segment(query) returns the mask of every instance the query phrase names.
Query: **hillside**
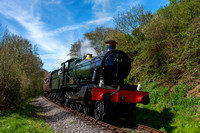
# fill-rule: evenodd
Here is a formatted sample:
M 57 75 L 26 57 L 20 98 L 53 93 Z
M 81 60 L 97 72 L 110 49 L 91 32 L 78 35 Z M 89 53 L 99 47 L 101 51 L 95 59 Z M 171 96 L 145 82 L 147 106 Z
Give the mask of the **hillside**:
M 200 117 L 200 99 L 199 95 L 200 91 L 200 14 L 200 0 L 170 0 L 170 4 L 160 8 L 158 11 L 153 14 L 149 11 L 145 11 L 143 6 L 139 5 L 131 8 L 129 11 L 120 13 L 113 18 L 116 26 L 115 29 L 100 27 L 96 28 L 95 30 L 85 34 L 84 38 L 88 38 L 92 43 L 92 47 L 101 49 L 96 53 L 100 53 L 105 50 L 104 44 L 105 40 L 114 40 L 118 43 L 116 48 L 124 51 L 128 54 L 132 61 L 132 68 L 131 72 L 126 79 L 125 82 L 129 84 L 136 84 L 140 83 L 143 87 L 143 91 L 148 91 L 151 99 L 150 104 L 146 106 L 141 105 L 137 105 L 136 111 L 137 113 L 136 122 L 168 132 L 188 132 L 195 133 L 200 131 L 199 119 Z M 70 51 L 72 56 L 80 55 L 81 41 L 79 40 L 73 44 Z
M 128 40 L 129 42 L 126 47 L 132 46 L 131 50 L 128 51 L 124 48 L 121 49 L 128 52 L 133 61 L 132 73 L 129 76 L 128 82 L 138 82 L 147 79 L 151 81 L 158 81 L 168 85 L 178 84 L 183 82 L 188 84 L 197 83 L 200 78 L 200 14 L 200 1 L 182 1 L 180 2 L 172 3 L 168 6 L 163 7 L 153 14 L 151 19 L 145 24 L 135 29 L 132 33 L 133 37 Z M 127 43 L 127 40 L 122 41 Z

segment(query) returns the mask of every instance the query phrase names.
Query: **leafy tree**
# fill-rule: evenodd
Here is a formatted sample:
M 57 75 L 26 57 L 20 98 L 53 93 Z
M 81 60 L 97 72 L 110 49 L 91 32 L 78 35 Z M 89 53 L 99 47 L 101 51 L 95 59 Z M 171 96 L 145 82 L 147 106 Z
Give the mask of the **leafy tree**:
M 111 28 L 107 28 L 102 26 L 100 27 L 95 28 L 94 32 L 93 30 L 89 32 L 84 34 L 84 37 L 89 39 L 89 41 L 90 39 L 92 44 L 91 45 L 96 51 L 97 55 L 99 55 L 103 53 L 104 51 L 105 53 L 105 42 L 107 38 L 107 36 L 109 36 L 113 31 L 113 29 Z
M 42 62 L 40 58 L 36 55 L 34 53 L 32 45 L 27 39 L 25 39 L 20 36 L 11 34 L 6 30 L 3 35 L 2 37 L 2 41 L 0 43 L 0 108 L 6 109 L 10 109 L 20 104 L 20 103 L 28 98 L 41 94 L 42 90 L 41 85 L 42 87 L 42 82 L 44 74 L 44 70 L 42 68 L 43 63 Z
M 128 12 L 119 13 L 114 19 L 115 20 L 116 28 L 108 37 L 114 38 L 118 43 L 117 48 L 118 48 L 126 52 L 133 61 L 132 64 L 132 71 L 129 76 L 131 82 L 135 81 L 136 82 L 146 79 L 151 80 L 161 80 L 164 82 L 168 81 L 174 83 L 183 78 L 183 75 L 187 75 L 187 81 L 190 82 L 198 75 L 197 73 L 195 77 L 195 73 L 200 71 L 200 69 L 194 66 L 198 66 L 199 58 L 197 55 L 199 55 L 199 42 L 198 38 L 199 26 L 198 24 L 200 11 L 200 4 L 198 0 L 191 1 L 189 0 L 176 0 L 171 2 L 171 4 L 160 9 L 155 13 L 152 16 L 150 12 L 144 12 L 143 6 L 139 6 L 131 8 Z
M 116 28 L 107 36 L 106 35 L 106 40 L 115 40 L 117 42 L 116 49 L 119 49 L 127 53 L 128 55 L 131 59 L 132 60 L 134 60 L 134 58 L 137 52 L 134 50 L 138 47 L 136 47 L 137 43 L 136 45 L 134 38 L 131 36 L 127 34 L 125 34 L 120 31 Z
M 152 13 L 149 11 L 144 11 L 144 7 L 141 5 L 137 5 L 139 6 L 133 6 L 129 11 L 120 13 L 115 17 L 114 16 L 114 21 L 117 29 L 118 29 L 122 32 L 126 34 L 130 34 L 130 35 L 135 33 L 134 31 L 140 26 L 142 26 L 149 22 L 152 16 Z
M 71 46 L 70 52 L 69 55 L 71 58 L 81 58 L 81 50 L 80 52 L 81 46 L 81 42 L 79 39 L 78 41 L 73 43 Z
M 138 52 L 140 52 L 141 48 L 140 49 L 139 43 L 145 39 L 144 33 L 143 31 L 143 27 L 151 20 L 152 16 L 151 12 L 149 11 L 144 11 L 144 7 L 141 5 L 137 5 L 139 6 L 133 6 L 129 11 L 120 13 L 116 16 L 115 15 L 114 20 L 116 27 L 116 28 L 112 34 L 111 36 L 115 38 L 115 39 L 118 43 L 117 47 L 127 53 L 133 61 Z
M 160 9 L 155 13 L 150 21 L 146 25 L 141 27 L 144 34 L 145 40 L 140 42 L 141 48 L 141 52 L 136 58 L 138 59 L 134 61 L 134 67 L 136 71 L 134 75 L 138 75 L 139 72 L 141 76 L 153 80 L 162 80 L 174 83 L 183 78 L 188 77 L 183 80 L 187 80 L 187 82 L 190 82 L 198 75 L 191 71 L 199 72 L 199 68 L 193 66 L 198 66 L 199 59 L 198 58 L 198 50 L 200 45 L 196 45 L 200 43 L 197 41 L 199 28 L 198 21 L 199 21 L 200 5 L 199 1 L 195 0 L 194 1 L 182 0 L 170 5 Z M 188 76 L 182 76 L 186 74 Z
M 105 50 L 105 41 L 109 39 L 109 37 L 108 37 L 113 31 L 113 29 L 111 28 L 106 28 L 102 26 L 101 27 L 97 27 L 93 32 L 93 30 L 89 32 L 84 34 L 84 38 L 81 40 L 79 40 L 71 45 L 70 53 L 69 54 L 71 58 L 78 57 L 78 58 L 82 58 L 83 55 L 81 55 L 82 53 L 81 54 L 82 43 L 84 43 L 88 38 L 89 40 L 90 41 L 86 43 L 90 43 L 90 45 L 95 51 L 97 55 L 98 55 L 102 54 Z
M 183 82 L 188 82 L 190 83 L 196 79 L 200 78 L 200 69 L 199 64 L 200 60 L 199 58 L 200 50 L 199 52 L 200 47 L 199 32 L 200 4 L 199 0 L 171 0 L 170 5 L 161 8 L 156 12 L 152 16 L 151 12 L 145 12 L 143 6 L 132 7 L 128 12 L 119 13 L 114 19 L 116 25 L 116 29 L 110 29 L 103 27 L 98 27 L 93 31 L 86 33 L 84 37 L 88 37 L 92 41 L 92 45 L 98 53 L 98 55 L 104 51 L 105 47 L 104 41 L 112 39 L 118 41 L 117 49 L 120 49 L 127 53 L 132 60 L 132 71 L 128 77 L 128 81 L 132 83 L 136 83 L 147 79 L 151 81 L 158 80 L 168 84 L 169 83 L 174 84 L 179 81 Z

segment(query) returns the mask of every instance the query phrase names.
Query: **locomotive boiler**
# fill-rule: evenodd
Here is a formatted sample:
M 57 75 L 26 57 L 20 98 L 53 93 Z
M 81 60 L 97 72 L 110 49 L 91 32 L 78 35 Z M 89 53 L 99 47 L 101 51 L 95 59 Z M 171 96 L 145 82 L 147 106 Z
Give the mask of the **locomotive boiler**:
M 98 120 L 104 120 L 112 116 L 120 116 L 124 117 L 127 121 L 132 122 L 135 120 L 135 109 L 136 103 L 142 103 L 146 105 L 150 101 L 148 92 L 140 92 L 139 86 L 133 85 L 124 84 L 124 80 L 130 72 L 131 68 L 131 62 L 127 54 L 122 51 L 115 49 L 116 43 L 113 39 L 106 42 L 106 49 L 105 53 L 99 56 L 94 57 L 93 58 L 91 54 L 87 54 L 86 58 L 81 59 L 77 58 L 74 58 L 66 61 L 61 64 L 61 69 L 56 70 L 52 72 L 49 81 L 49 86 L 50 90 L 44 91 L 45 95 L 52 99 L 73 109 L 84 112 L 86 114 L 91 113 Z

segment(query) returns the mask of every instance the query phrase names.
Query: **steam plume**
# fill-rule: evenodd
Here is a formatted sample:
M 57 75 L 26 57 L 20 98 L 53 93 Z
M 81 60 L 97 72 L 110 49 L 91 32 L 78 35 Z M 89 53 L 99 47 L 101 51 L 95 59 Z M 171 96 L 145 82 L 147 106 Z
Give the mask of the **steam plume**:
M 97 56 L 97 54 L 94 48 L 92 47 L 91 42 L 88 38 L 84 38 L 81 43 L 81 50 L 80 48 L 81 55 L 82 57 L 88 53 L 88 54 L 92 54 L 93 56 Z

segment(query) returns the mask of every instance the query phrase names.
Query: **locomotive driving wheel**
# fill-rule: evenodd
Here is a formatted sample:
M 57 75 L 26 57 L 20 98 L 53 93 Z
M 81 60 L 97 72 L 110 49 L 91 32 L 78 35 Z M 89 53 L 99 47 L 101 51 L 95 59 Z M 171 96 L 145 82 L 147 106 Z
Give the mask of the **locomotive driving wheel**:
M 104 102 L 96 101 L 94 109 L 94 113 L 95 119 L 104 121 L 104 119 L 105 121 L 108 116 L 107 111 L 107 106 L 105 106 L 106 104 Z
M 83 106 L 83 112 L 84 114 L 88 114 L 89 110 L 89 108 L 85 106 Z
M 100 119 L 102 115 L 102 102 L 96 101 L 94 109 L 94 115 L 96 120 L 100 120 Z
M 64 103 L 67 108 L 69 105 L 69 98 L 68 97 L 69 95 L 66 91 L 65 98 L 64 102 L 65 101 Z
M 81 112 L 83 107 L 82 106 L 81 104 L 77 103 L 76 104 L 76 110 L 79 112 Z
M 53 101 L 56 102 L 56 93 L 54 91 L 53 96 Z
M 55 93 L 55 102 L 58 103 L 58 93 Z
M 65 106 L 68 107 L 69 105 L 69 99 L 67 97 L 65 100 Z
M 96 101 L 94 109 L 94 116 L 96 120 L 98 120 L 107 121 L 109 118 L 108 103 L 104 102 Z
M 75 103 L 75 101 L 71 99 L 69 101 L 69 106 L 71 109 L 75 109 L 76 108 Z

